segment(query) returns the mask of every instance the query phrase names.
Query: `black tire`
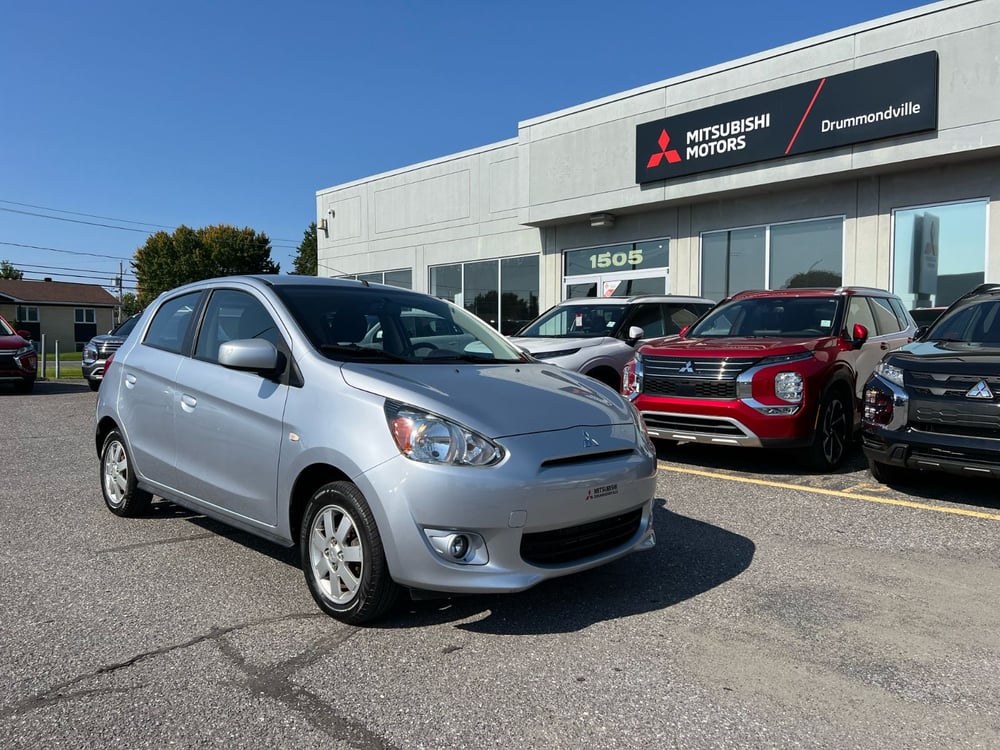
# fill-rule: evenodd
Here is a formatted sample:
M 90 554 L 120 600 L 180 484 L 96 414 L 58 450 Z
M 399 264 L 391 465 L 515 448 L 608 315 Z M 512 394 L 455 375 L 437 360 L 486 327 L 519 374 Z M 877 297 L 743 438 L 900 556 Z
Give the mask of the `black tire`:
M 106 437 L 102 447 L 100 459 L 100 477 L 102 493 L 106 505 L 113 514 L 123 517 L 132 517 L 141 515 L 147 511 L 152 500 L 152 494 L 138 487 L 131 457 L 124 439 L 117 430 L 112 430 Z
M 351 482 L 337 481 L 321 486 L 308 501 L 300 530 L 300 551 L 302 568 L 311 594 L 319 607 L 330 616 L 349 624 L 359 624 L 373 621 L 385 615 L 398 601 L 402 589 L 391 579 L 382 542 L 372 512 L 360 490 Z
M 848 400 L 838 391 L 830 391 L 825 394 L 821 400 L 816 428 L 811 445 L 804 452 L 805 463 L 816 471 L 830 471 L 836 469 L 843 461 L 849 449 L 853 432 L 853 420 Z
M 91 391 L 96 392 L 99 390 L 101 382 L 100 380 L 89 380 L 88 378 L 87 382 L 89 387 Z
M 900 467 L 875 461 L 869 458 L 868 462 L 870 474 L 877 482 L 890 485 L 901 483 L 906 476 L 906 470 Z

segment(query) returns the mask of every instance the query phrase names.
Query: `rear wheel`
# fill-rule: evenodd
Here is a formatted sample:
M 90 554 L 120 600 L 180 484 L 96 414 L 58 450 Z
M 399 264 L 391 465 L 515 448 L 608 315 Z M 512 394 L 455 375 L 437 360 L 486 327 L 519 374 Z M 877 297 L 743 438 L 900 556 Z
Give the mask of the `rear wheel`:
M 91 391 L 97 392 L 100 387 L 101 381 L 97 380 L 88 380 L 87 382 L 89 387 Z
M 401 589 L 390 576 L 381 539 L 372 512 L 360 490 L 351 482 L 339 481 L 324 485 L 314 493 L 306 508 L 300 533 L 300 550 L 302 566 L 311 595 L 322 610 L 337 619 L 350 624 L 359 624 L 376 619 L 386 614 L 398 600 Z
M 101 484 L 103 497 L 109 510 L 116 515 L 126 517 L 141 515 L 147 510 L 152 499 L 152 494 L 138 487 L 130 457 L 124 439 L 117 430 L 113 430 L 106 436 L 101 453 Z
M 841 464 L 848 450 L 853 429 L 853 422 L 847 401 L 840 392 L 828 392 L 821 401 L 818 421 L 811 445 L 805 450 L 805 459 L 808 465 L 819 471 L 831 471 Z

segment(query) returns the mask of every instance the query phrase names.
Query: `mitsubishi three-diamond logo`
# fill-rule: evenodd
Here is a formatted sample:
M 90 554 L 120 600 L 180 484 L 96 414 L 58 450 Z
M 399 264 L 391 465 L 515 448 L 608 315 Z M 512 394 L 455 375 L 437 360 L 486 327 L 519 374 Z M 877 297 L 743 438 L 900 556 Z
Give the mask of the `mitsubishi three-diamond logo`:
M 985 382 L 986 381 L 981 380 L 965 394 L 967 398 L 986 399 L 992 399 L 994 395 Z
M 687 361 L 686 364 L 679 368 L 678 371 L 680 373 L 695 373 L 696 371 L 693 365 L 693 361 Z
M 660 165 L 664 158 L 670 164 L 679 163 L 682 159 L 679 153 L 676 149 L 668 149 L 670 142 L 670 137 L 665 129 L 661 133 L 657 142 L 661 150 L 651 155 L 647 164 L 647 169 L 654 168 Z

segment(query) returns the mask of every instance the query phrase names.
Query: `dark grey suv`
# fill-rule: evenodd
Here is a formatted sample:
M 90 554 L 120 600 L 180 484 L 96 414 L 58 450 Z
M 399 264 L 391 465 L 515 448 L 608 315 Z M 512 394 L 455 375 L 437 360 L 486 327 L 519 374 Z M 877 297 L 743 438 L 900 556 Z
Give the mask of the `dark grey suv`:
M 94 337 L 84 346 L 81 363 L 83 376 L 92 390 L 97 392 L 104 377 L 105 363 L 108 356 L 118 350 L 136 324 L 140 315 L 136 314 L 126 319 L 108 333 Z

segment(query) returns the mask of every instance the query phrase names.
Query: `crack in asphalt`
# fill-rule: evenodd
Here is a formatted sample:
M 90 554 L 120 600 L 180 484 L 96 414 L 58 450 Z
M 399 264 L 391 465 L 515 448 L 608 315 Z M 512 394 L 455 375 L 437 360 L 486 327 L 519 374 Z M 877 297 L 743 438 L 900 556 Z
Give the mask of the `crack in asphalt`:
M 311 726 L 324 732 L 333 739 L 343 741 L 360 750 L 396 750 L 396 746 L 390 744 L 359 721 L 335 713 L 331 706 L 315 693 L 291 681 L 295 673 L 314 664 L 341 646 L 359 632 L 355 627 L 348 628 L 318 640 L 297 655 L 278 665 L 259 667 L 250 664 L 236 648 L 224 641 L 218 642 L 218 647 L 248 678 L 245 686 L 281 703 L 291 710 L 300 713 Z
M 92 671 L 57 684 L 42 692 L 21 700 L 6 708 L 0 708 L 0 720 L 31 712 L 47 706 L 101 692 L 116 692 L 111 689 L 95 689 L 69 690 L 75 686 L 85 681 L 122 670 L 144 661 L 176 651 L 188 648 L 207 641 L 218 641 L 225 636 L 236 631 L 276 622 L 318 618 L 324 616 L 320 613 L 300 613 L 298 614 L 277 616 L 225 627 L 213 627 L 207 633 L 182 642 L 138 654 L 124 661 L 102 666 Z
M 62 682 L 6 708 L 0 708 L 0 720 L 35 711 L 56 704 L 92 696 L 131 692 L 135 688 L 72 688 L 82 682 L 123 670 L 145 661 L 206 642 L 214 642 L 221 653 L 230 660 L 237 669 L 247 676 L 246 687 L 277 701 L 303 716 L 308 723 L 336 740 L 345 741 L 358 750 L 398 750 L 360 722 L 334 713 L 330 705 L 314 692 L 294 683 L 292 679 L 297 672 L 314 664 L 357 634 L 359 629 L 350 627 L 319 639 L 300 653 L 276 665 L 258 667 L 250 664 L 237 648 L 224 639 L 232 633 L 267 624 L 324 617 L 323 613 L 312 612 L 272 617 L 225 627 L 213 627 L 206 633 L 183 642 L 140 653 L 124 661 L 102 666 L 90 672 Z

